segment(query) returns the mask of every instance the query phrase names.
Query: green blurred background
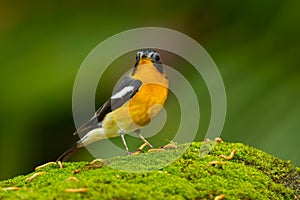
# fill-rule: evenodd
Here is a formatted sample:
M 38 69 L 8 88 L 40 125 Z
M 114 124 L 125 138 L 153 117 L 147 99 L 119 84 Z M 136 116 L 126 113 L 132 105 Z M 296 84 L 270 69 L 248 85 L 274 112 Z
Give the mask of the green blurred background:
M 300 166 L 299 146 L 300 136 L 299 130 L 300 114 L 300 44 L 299 36 L 300 12 L 299 14 L 300 1 L 283 1 L 279 0 L 265 1 L 192 1 L 181 3 L 173 1 L 138 1 L 111 3 L 107 1 L 100 2 L 62 1 L 1 1 L 0 6 L 0 162 L 0 180 L 32 171 L 38 165 L 54 159 L 78 138 L 71 135 L 74 130 L 72 115 L 72 89 L 76 74 L 84 58 L 98 43 L 115 34 L 128 29 L 145 26 L 156 26 L 170 28 L 186 34 L 198 41 L 209 53 L 217 65 L 223 77 L 227 93 L 228 107 L 226 122 L 221 137 L 227 141 L 239 141 L 257 147 L 282 159 L 290 160 L 293 164 Z M 134 51 L 112 64 L 116 66 L 125 65 L 120 71 L 113 67 L 108 70 L 106 78 L 99 83 L 99 90 L 103 93 L 96 98 L 99 104 L 109 97 L 115 80 L 133 65 Z M 209 96 L 201 84 L 197 89 L 199 100 L 203 96 L 201 103 L 201 116 L 203 124 L 196 139 L 201 140 L 207 126 L 209 115 Z M 165 53 L 169 65 L 173 65 L 196 84 L 197 78 L 190 67 L 185 68 L 173 60 Z M 86 150 L 75 156 L 73 160 L 92 159 Z

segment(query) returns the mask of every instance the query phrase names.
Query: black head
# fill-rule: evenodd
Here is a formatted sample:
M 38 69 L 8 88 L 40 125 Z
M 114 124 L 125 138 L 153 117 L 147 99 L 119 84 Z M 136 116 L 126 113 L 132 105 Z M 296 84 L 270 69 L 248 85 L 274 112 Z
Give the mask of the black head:
M 138 51 L 136 55 L 135 68 L 133 72 L 133 74 L 139 64 L 140 65 L 147 63 L 153 63 L 153 64 L 157 69 L 160 73 L 163 73 L 163 68 L 161 62 L 159 53 L 157 51 L 150 49 L 144 49 L 146 50 L 142 50 Z
M 137 52 L 136 56 L 136 60 L 137 64 L 140 60 L 146 59 L 149 60 L 153 63 L 157 63 L 161 64 L 160 60 L 160 56 L 159 53 L 154 50 L 148 49 L 146 50 L 141 50 Z

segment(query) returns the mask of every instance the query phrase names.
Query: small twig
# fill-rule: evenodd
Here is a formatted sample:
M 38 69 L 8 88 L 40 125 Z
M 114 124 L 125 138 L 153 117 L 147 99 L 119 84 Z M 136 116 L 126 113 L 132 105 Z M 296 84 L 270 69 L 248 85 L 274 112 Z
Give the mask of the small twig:
M 36 177 L 44 174 L 47 172 L 36 172 L 38 173 L 34 173 L 31 177 L 26 178 L 25 181 L 30 181 L 34 179 Z
M 67 188 L 67 190 L 66 188 L 64 192 L 76 193 L 81 192 L 86 192 L 89 190 L 86 188 Z
M 229 156 L 221 155 L 218 157 L 223 158 L 227 160 L 228 160 L 232 159 L 235 154 L 237 151 L 235 148 L 230 154 Z
M 216 200 L 221 200 L 225 198 L 225 196 L 226 195 L 222 194 L 217 196 L 213 199 Z
M 36 171 L 45 167 L 49 165 L 55 164 L 55 165 L 58 163 L 54 162 L 50 162 L 46 163 L 42 165 L 36 167 L 35 170 Z
M 62 162 L 60 161 L 57 162 L 57 163 L 59 166 L 59 168 L 63 168 Z
M 71 180 L 76 182 L 80 182 L 79 181 L 76 177 L 70 177 L 65 180 L 67 181 L 71 181 Z
M 2 188 L 2 190 L 9 191 L 20 190 L 21 188 L 13 186 L 14 187 L 10 187 Z
M 212 162 L 208 162 L 208 166 L 222 165 L 228 164 L 226 163 L 228 162 L 216 161 L 210 161 Z

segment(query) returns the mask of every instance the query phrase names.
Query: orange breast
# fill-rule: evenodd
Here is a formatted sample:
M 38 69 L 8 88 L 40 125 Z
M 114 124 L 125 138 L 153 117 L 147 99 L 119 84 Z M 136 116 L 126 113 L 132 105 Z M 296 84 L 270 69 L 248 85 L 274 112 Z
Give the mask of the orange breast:
M 130 116 L 134 123 L 135 123 L 140 126 L 143 126 L 150 122 L 151 118 L 157 115 L 161 109 L 163 107 L 167 97 L 168 91 L 168 90 L 164 85 L 153 83 L 145 83 L 140 89 L 129 103 L 129 110 Z

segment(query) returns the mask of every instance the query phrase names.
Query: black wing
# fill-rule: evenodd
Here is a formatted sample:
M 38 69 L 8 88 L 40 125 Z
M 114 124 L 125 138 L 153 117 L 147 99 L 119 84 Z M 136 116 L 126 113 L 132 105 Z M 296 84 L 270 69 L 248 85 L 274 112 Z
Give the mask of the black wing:
M 131 78 L 129 74 L 127 74 L 118 84 L 113 93 L 110 99 L 107 100 L 95 113 L 93 117 L 82 126 L 79 128 L 77 130 L 74 134 L 85 134 L 91 130 L 95 128 L 97 128 L 101 127 L 101 123 L 104 118 L 106 114 L 120 107 L 133 97 L 139 89 L 142 84 L 142 82 L 138 80 L 134 79 Z

